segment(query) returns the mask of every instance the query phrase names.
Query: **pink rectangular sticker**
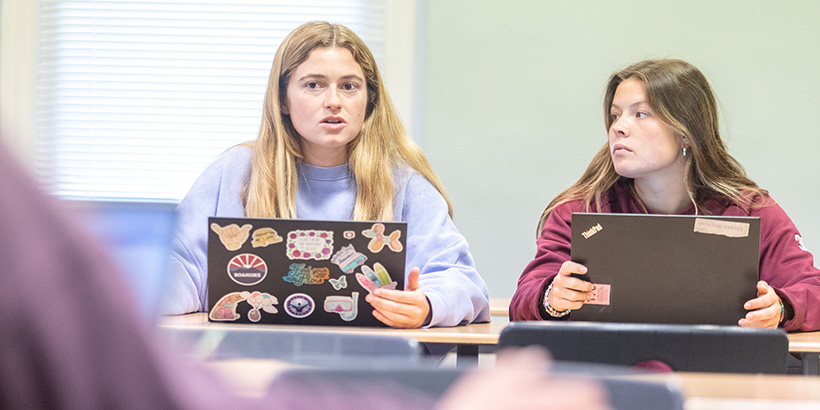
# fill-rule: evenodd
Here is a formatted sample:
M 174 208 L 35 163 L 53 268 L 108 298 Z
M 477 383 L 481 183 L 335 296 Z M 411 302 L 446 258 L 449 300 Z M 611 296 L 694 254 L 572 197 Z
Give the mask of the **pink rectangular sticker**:
M 610 305 L 610 291 L 611 285 L 605 284 L 595 284 L 592 292 L 592 296 L 584 304 L 605 305 Z

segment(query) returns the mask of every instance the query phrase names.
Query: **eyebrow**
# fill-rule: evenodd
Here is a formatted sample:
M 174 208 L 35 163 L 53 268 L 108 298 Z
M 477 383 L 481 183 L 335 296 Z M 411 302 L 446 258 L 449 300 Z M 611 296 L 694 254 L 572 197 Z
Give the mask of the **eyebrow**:
M 642 105 L 647 105 L 648 107 L 648 101 L 642 100 L 637 102 L 636 102 L 629 105 L 629 107 L 634 107 Z M 610 108 L 616 108 L 620 109 L 620 107 L 616 104 L 613 101 Z
M 309 73 L 298 79 L 299 82 L 304 80 L 313 78 L 318 79 L 327 79 L 328 77 L 322 74 L 313 74 Z M 341 77 L 341 81 L 352 80 L 357 80 L 361 82 L 365 82 L 363 78 L 355 74 L 349 74 Z

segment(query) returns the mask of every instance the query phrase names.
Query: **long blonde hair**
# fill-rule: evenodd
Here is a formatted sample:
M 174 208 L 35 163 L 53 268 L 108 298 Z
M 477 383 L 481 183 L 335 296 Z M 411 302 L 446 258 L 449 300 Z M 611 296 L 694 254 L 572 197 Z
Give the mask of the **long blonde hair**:
M 314 49 L 322 47 L 341 47 L 349 50 L 365 74 L 368 101 L 362 131 L 348 146 L 348 163 L 357 183 L 357 196 L 352 217 L 356 220 L 393 220 L 394 172 L 399 166 L 409 166 L 426 178 L 441 193 L 448 205 L 448 211 L 452 216 L 452 208 L 441 183 L 419 147 L 409 138 L 394 109 L 372 54 L 363 41 L 352 31 L 344 26 L 325 22 L 309 22 L 293 30 L 284 40 L 275 54 L 264 101 L 262 122 L 257 140 L 249 144 L 253 150 L 251 177 L 244 191 L 245 213 L 248 217 L 296 218 L 297 163 L 304 159 L 300 146 L 300 137 L 293 126 L 289 116 L 282 114 L 281 108 L 287 100 L 287 89 L 291 76 L 298 66 L 306 60 Z
M 707 197 L 726 198 L 746 209 L 762 204 L 762 198 L 769 193 L 747 177 L 745 171 L 739 162 L 729 154 L 726 146 L 720 136 L 717 105 L 712 89 L 704 75 L 694 66 L 684 61 L 675 59 L 659 59 L 642 61 L 613 74 L 608 81 L 604 101 L 604 119 L 607 133 L 613 122 L 610 112 L 615 92 L 622 82 L 630 78 L 638 79 L 645 85 L 649 105 L 662 121 L 688 142 L 686 159 L 688 172 L 683 176 L 689 197 L 697 212 Z M 619 179 L 626 180 L 635 197 L 634 186 L 631 179 L 621 177 L 616 173 L 609 149 L 609 144 L 605 143 L 595 156 L 580 179 L 553 199 L 542 214 L 538 227 L 539 236 L 550 212 L 559 204 L 583 199 L 587 212 L 594 207 L 597 212 L 601 212 L 603 198 Z

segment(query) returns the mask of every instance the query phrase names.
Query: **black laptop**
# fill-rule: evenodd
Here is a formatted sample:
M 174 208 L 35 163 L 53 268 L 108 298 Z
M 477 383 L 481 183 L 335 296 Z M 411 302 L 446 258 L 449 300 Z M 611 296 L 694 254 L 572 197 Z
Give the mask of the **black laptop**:
M 692 216 L 636 214 L 576 213 L 572 215 L 571 259 L 588 267 L 587 275 L 581 275 L 595 284 L 593 298 L 571 314 L 572 320 L 643 323 L 734 325 L 747 313 L 742 304 L 756 296 L 756 285 L 759 275 L 760 219 L 756 217 Z
M 386 326 L 372 315 L 373 307 L 364 300 L 366 295 L 378 288 L 404 289 L 407 224 L 403 222 L 325 221 L 285 219 L 263 219 L 210 217 L 208 227 L 208 298 L 209 320 L 219 322 L 318 325 L 355 326 Z

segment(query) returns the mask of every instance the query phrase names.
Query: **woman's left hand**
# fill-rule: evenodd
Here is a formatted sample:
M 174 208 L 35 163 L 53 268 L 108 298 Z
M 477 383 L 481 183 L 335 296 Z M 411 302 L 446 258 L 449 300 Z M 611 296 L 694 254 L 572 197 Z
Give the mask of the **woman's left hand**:
M 768 285 L 764 280 L 757 283 L 757 298 L 747 301 L 743 307 L 751 312 L 746 313 L 746 317 L 739 320 L 738 324 L 743 327 L 776 328 L 779 324 L 781 313 L 780 299 L 772 287 Z
M 430 307 L 426 297 L 418 282 L 420 268 L 413 268 L 408 275 L 408 280 L 404 290 L 375 289 L 373 293 L 366 296 L 365 300 L 374 307 L 373 315 L 379 320 L 389 326 L 397 328 L 417 328 L 423 325 L 430 311 Z

